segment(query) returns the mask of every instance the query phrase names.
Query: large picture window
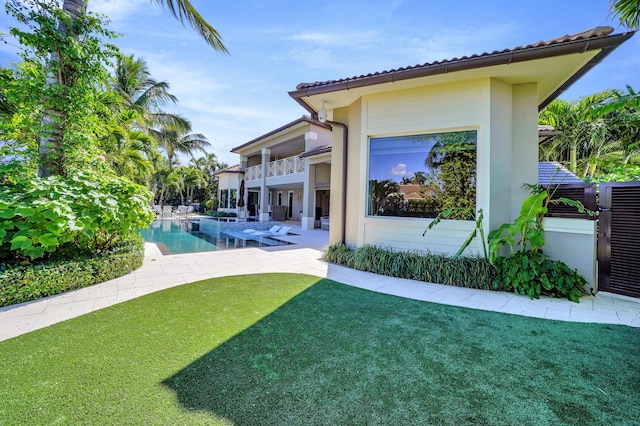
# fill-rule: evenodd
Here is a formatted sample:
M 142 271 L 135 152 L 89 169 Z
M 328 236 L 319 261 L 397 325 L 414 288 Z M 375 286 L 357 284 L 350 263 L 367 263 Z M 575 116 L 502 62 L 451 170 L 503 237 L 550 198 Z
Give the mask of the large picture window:
M 237 194 L 237 189 L 222 189 L 220 192 L 220 202 L 219 207 L 222 208 L 232 209 L 236 208 Z
M 393 137 L 370 138 L 369 161 L 368 216 L 389 216 L 433 218 L 446 209 L 461 208 L 466 210 L 456 209 L 450 218 L 467 220 L 474 219 L 476 203 L 477 149 L 477 133 L 475 130 Z

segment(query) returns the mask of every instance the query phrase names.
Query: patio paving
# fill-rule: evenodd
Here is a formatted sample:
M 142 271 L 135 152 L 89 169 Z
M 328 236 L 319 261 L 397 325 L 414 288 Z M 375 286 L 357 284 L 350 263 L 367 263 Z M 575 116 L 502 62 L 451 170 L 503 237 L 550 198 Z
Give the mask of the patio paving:
M 358 271 L 324 262 L 320 258 L 328 240 L 328 232 L 321 230 L 304 231 L 297 227 L 290 231 L 296 234 L 286 238 L 296 245 L 274 247 L 246 248 L 223 251 L 163 256 L 155 244 L 146 243 L 144 264 L 141 268 L 128 275 L 89 287 L 31 302 L 0 308 L 0 341 L 13 337 L 147 294 L 179 285 L 205 279 L 232 275 L 277 272 L 300 273 L 324 277 L 349 285 L 369 290 L 413 299 L 477 309 L 564 321 L 620 324 L 640 328 L 640 300 L 601 292 L 596 297 L 584 296 L 579 304 L 563 299 L 542 297 L 538 300 L 531 300 L 527 297 L 508 293 L 455 287 L 384 276 Z

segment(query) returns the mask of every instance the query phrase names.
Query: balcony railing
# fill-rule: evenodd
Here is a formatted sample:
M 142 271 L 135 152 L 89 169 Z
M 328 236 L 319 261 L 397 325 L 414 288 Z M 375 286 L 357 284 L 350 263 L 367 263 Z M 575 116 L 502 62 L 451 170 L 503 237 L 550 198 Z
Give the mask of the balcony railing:
M 262 166 L 260 165 L 256 165 L 258 166 L 254 166 L 247 168 L 246 175 L 246 180 L 253 180 L 262 178 Z
M 305 160 L 298 156 L 294 156 L 267 163 L 267 178 L 271 177 L 291 175 L 301 173 L 305 171 Z M 246 180 L 253 180 L 262 178 L 262 165 L 257 165 L 246 168 Z

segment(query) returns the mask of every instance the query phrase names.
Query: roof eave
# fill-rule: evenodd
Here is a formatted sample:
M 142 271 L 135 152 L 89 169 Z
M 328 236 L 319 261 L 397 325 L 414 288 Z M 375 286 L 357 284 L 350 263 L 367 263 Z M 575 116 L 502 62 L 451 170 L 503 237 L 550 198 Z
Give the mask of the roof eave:
M 316 113 L 315 109 L 305 102 L 303 98 L 323 94 L 410 79 L 493 66 L 506 65 L 513 63 L 565 55 L 582 53 L 593 50 L 601 49 L 601 51 L 579 70 L 571 76 L 553 93 L 539 104 L 539 109 L 543 108 L 562 93 L 572 84 L 592 68 L 625 41 L 635 34 L 635 32 L 628 32 L 619 34 L 565 42 L 549 45 L 526 48 L 521 50 L 493 53 L 486 56 L 471 57 L 452 61 L 447 61 L 422 67 L 399 70 L 381 74 L 305 88 L 289 92 L 290 96 L 312 114 Z
M 280 127 L 258 137 L 239 146 L 232 148 L 230 152 L 240 154 L 242 152 L 238 152 L 254 144 L 262 141 L 283 131 L 302 123 L 307 123 L 311 125 L 315 125 L 321 127 L 331 130 L 332 129 L 330 125 L 317 121 L 315 118 L 311 117 L 304 116 Z M 315 113 L 313 110 L 310 112 Z

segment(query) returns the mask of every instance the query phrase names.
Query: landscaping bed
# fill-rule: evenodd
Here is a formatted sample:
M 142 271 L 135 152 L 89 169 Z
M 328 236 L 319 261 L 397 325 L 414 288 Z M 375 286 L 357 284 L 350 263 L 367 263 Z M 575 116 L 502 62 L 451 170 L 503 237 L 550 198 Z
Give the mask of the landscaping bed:
M 0 263 L 0 306 L 6 306 L 38 299 L 81 288 L 125 275 L 141 267 L 144 256 L 144 242 L 139 233 L 131 236 L 129 240 L 121 242 L 108 250 L 100 252 L 81 255 L 74 259 L 38 262 L 24 266 Z

